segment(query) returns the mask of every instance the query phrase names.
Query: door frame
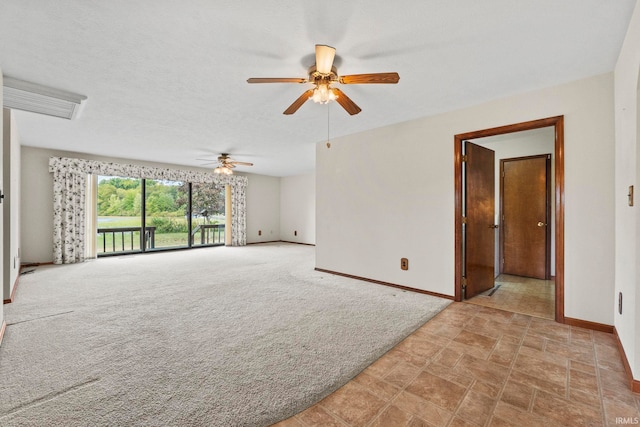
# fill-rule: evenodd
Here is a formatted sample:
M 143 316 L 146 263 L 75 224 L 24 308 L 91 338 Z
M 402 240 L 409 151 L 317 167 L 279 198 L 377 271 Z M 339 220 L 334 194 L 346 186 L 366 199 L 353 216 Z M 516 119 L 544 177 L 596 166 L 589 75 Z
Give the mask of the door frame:
M 463 181 L 462 172 L 462 144 L 464 140 L 474 139 L 548 127 L 554 127 L 555 132 L 554 153 L 555 183 L 554 193 L 555 199 L 555 274 L 555 322 L 565 323 L 564 308 L 564 204 L 565 200 L 564 179 L 564 115 L 546 118 L 454 135 L 454 219 L 455 227 L 454 244 L 455 260 L 454 264 L 455 270 L 455 288 L 454 301 L 462 301 L 462 263 L 463 259 L 462 230 L 462 198 L 463 192 L 462 185 Z

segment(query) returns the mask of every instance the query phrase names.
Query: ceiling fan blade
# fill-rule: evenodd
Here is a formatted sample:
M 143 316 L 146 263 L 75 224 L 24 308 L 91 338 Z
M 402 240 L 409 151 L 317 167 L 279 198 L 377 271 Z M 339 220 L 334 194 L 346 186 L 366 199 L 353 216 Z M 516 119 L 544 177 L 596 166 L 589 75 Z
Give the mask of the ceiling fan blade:
M 346 94 L 339 89 L 333 87 L 333 91 L 337 96 L 336 101 L 351 115 L 358 114 L 362 109 L 356 105 Z
M 393 84 L 398 83 L 400 78 L 398 72 L 391 72 L 387 73 L 375 73 L 365 74 L 351 75 L 341 76 L 338 81 L 342 84 Z
M 302 78 L 250 78 L 246 80 L 249 83 L 307 83 L 309 80 Z
M 313 94 L 313 89 L 310 89 L 306 91 L 283 112 L 283 114 L 288 115 L 294 114 Z
M 234 161 L 229 162 L 234 165 L 247 166 L 253 166 L 253 163 L 248 162 Z
M 324 45 L 315 45 L 316 61 L 316 69 L 318 73 L 323 74 L 330 74 L 333 64 L 336 50 L 332 47 Z

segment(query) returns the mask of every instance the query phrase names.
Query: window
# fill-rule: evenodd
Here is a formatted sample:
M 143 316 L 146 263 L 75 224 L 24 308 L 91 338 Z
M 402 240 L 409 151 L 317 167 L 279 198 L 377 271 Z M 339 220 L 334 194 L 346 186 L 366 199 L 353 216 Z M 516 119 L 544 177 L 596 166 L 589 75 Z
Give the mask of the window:
M 96 200 L 97 221 L 95 242 L 97 256 L 103 256 L 112 254 L 135 253 L 175 248 L 221 245 L 225 243 L 225 187 L 209 183 L 194 183 L 166 180 L 158 180 L 111 176 L 99 176 L 97 182 Z
M 168 181 L 172 180 L 189 183 L 204 183 L 225 188 L 226 219 L 225 244 L 233 246 L 244 246 L 246 242 L 246 189 L 248 182 L 248 177 L 233 175 L 222 175 L 196 171 L 160 168 L 65 157 L 49 157 L 49 170 L 53 175 L 53 264 L 66 264 L 84 262 L 86 258 L 95 256 L 95 241 L 92 234 L 97 228 L 97 179 L 100 175 L 108 177 L 150 177 L 154 179 Z M 146 251 L 145 245 L 151 241 L 142 232 L 138 251 Z M 141 182 L 141 188 L 145 188 L 145 184 Z M 141 224 L 140 231 L 146 228 Z M 145 197 L 140 197 L 143 204 Z M 190 212 L 187 216 L 191 218 Z

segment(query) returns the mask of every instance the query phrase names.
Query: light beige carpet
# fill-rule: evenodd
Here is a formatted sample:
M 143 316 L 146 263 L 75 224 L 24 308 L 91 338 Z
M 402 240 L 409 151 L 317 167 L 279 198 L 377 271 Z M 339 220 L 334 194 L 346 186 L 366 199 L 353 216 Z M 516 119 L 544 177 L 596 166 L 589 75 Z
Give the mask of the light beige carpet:
M 296 413 L 338 388 L 443 308 L 450 301 L 314 271 L 314 247 L 290 244 L 269 244 L 230 248 L 223 247 L 106 258 L 75 265 L 37 267 L 33 273 L 22 275 L 15 302 L 4 307 L 8 326 L 0 351 L 0 426 L 79 426 L 266 426 Z

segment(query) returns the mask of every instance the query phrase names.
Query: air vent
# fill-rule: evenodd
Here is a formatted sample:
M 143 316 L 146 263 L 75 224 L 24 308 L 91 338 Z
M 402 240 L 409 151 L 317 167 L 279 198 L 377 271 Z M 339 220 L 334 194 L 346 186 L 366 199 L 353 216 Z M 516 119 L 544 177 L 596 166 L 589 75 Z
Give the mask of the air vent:
M 68 119 L 72 119 L 78 115 L 81 105 L 88 97 L 12 78 L 5 77 L 3 81 L 4 90 L 3 93 L 3 106 L 6 108 L 19 110 L 63 118 Z

